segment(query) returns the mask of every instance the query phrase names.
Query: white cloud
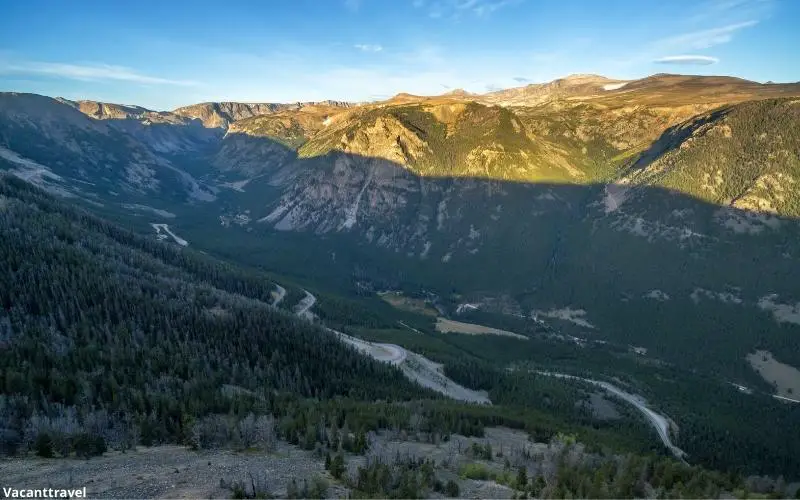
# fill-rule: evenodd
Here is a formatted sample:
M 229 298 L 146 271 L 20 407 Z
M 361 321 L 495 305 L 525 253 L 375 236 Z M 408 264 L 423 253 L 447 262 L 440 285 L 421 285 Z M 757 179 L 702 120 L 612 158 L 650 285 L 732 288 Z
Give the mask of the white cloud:
M 364 52 L 379 52 L 383 50 L 382 46 L 378 44 L 357 44 L 353 47 Z
M 606 61 L 606 67 L 618 71 L 630 70 L 632 68 L 654 62 L 665 63 L 678 63 L 670 60 L 662 61 L 664 54 L 684 54 L 725 44 L 731 42 L 740 31 L 757 25 L 759 21 L 754 19 L 736 22 L 713 28 L 686 32 L 657 39 L 642 45 L 629 54 L 624 54 Z M 698 59 L 691 61 L 684 61 L 684 64 L 713 64 L 717 62 L 716 58 L 702 60 Z
M 516 82 L 521 83 L 528 83 L 532 81 L 528 78 L 524 77 L 515 77 L 511 78 Z
M 677 55 L 673 56 L 668 56 L 657 59 L 652 62 L 660 64 L 699 65 L 711 65 L 719 62 L 719 59 L 715 57 L 698 55 Z
M 755 25 L 759 22 L 755 20 L 750 20 L 742 22 L 731 24 L 721 27 L 696 31 L 665 38 L 656 42 L 657 47 L 667 49 L 674 48 L 680 50 L 700 50 L 724 44 L 730 42 L 738 31 Z
M 130 68 L 115 65 L 99 64 L 78 64 L 43 62 L 23 62 L 7 64 L 0 68 L 0 72 L 6 72 L 30 75 L 38 75 L 85 81 L 122 81 L 150 85 L 195 86 L 199 83 L 188 80 L 176 80 L 145 75 L 137 72 Z
M 520 3 L 522 0 L 437 0 L 428 4 L 429 6 L 428 13 L 429 17 L 436 19 L 446 17 L 453 19 L 458 19 L 464 14 L 471 14 L 477 17 L 482 17 L 490 14 L 504 7 Z M 416 0 L 412 3 L 414 7 L 421 7 L 426 3 L 422 0 Z
M 743 19 L 762 19 L 769 16 L 774 6 L 774 0 L 708 0 L 700 2 L 694 10 L 694 14 L 689 16 L 687 20 L 691 23 L 699 23 L 713 21 L 718 23 L 731 22 Z

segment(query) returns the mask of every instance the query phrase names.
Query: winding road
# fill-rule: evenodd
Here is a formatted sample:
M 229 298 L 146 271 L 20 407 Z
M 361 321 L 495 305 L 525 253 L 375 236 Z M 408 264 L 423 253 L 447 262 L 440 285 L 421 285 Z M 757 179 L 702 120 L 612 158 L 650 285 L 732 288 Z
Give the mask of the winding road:
M 273 307 L 278 307 L 279 305 L 285 297 L 286 295 L 286 289 L 278 284 L 276 282 L 275 284 L 276 289 L 275 291 L 276 295 L 275 299 L 272 304 Z
M 303 290 L 305 297 L 295 306 L 294 311 L 297 316 L 310 320 L 314 319 L 313 318 L 313 314 L 309 311 L 315 304 L 317 300 L 315 296 L 306 290 Z
M 670 429 L 669 418 L 654 411 L 646 405 L 645 400 L 637 395 L 629 393 L 607 382 L 554 372 L 536 371 L 537 374 L 559 378 L 584 381 L 600 387 L 632 405 L 643 414 L 656 430 L 660 438 L 664 444 L 676 458 L 685 463 L 686 452 L 677 447 L 671 440 L 669 429 Z
M 395 344 L 377 343 L 366 341 L 329 328 L 323 327 L 328 331 L 336 335 L 341 341 L 350 345 L 360 352 L 375 359 L 398 367 L 406 377 L 424 387 L 429 388 L 457 400 L 486 404 L 492 404 L 486 394 L 462 386 L 444 375 L 441 365 Z M 627 392 L 608 382 L 555 372 L 535 371 L 540 375 L 586 382 L 597 386 L 632 405 L 644 415 L 648 421 L 656 430 L 662 442 L 676 458 L 685 463 L 687 454 L 673 443 L 670 436 L 670 420 L 664 415 L 658 413 L 648 407 L 645 400 L 640 396 Z M 312 321 L 314 317 L 310 310 L 316 303 L 316 297 L 305 289 L 305 296 L 294 308 L 295 314 L 299 317 Z
M 328 331 L 334 334 L 343 342 L 353 347 L 363 354 L 371 357 L 376 360 L 398 367 L 408 379 L 422 386 L 440 393 L 450 398 L 462 401 L 484 404 L 492 404 L 485 393 L 469 389 L 448 378 L 443 372 L 443 366 L 415 353 L 407 350 L 400 346 L 394 344 L 378 343 L 366 341 L 323 326 Z M 305 289 L 306 296 L 294 307 L 294 313 L 299 317 L 313 322 L 314 314 L 309 310 L 316 304 L 316 298 Z

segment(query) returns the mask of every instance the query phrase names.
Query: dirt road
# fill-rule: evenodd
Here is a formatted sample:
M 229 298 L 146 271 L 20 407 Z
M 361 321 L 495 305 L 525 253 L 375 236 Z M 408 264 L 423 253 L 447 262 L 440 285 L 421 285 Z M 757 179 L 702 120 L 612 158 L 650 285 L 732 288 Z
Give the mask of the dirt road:
M 637 395 L 629 393 L 607 382 L 584 378 L 576 376 L 553 372 L 537 371 L 538 374 L 560 378 L 578 380 L 590 383 L 598 386 L 634 406 L 642 413 L 656 430 L 660 438 L 664 444 L 676 458 L 685 462 L 686 453 L 675 445 L 671 440 L 669 431 L 670 427 L 669 418 L 654 411 L 647 406 L 645 400 Z

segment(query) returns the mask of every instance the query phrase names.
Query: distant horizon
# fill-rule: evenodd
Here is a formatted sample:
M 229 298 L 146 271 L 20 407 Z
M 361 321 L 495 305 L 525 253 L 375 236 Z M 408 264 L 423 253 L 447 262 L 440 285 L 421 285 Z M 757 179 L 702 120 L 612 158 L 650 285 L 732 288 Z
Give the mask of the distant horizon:
M 800 16 L 800 2 L 789 0 L 614 0 L 610 2 L 510 0 L 298 0 L 288 3 L 230 0 L 223 5 L 211 0 L 198 0 L 191 4 L 146 0 L 135 3 L 41 0 L 5 4 L 0 21 L 0 89 L 115 103 L 135 103 L 150 109 L 167 110 L 197 102 L 287 102 L 333 100 L 359 102 L 382 100 L 401 92 L 436 96 L 458 87 L 477 94 L 551 80 L 574 73 L 612 75 L 619 80 L 632 80 L 658 73 L 693 73 L 699 75 L 728 75 L 758 82 L 792 82 L 800 80 L 800 37 L 795 25 Z
M 236 100 L 222 99 L 193 102 L 183 104 L 170 108 L 155 108 L 137 103 L 127 102 L 116 102 L 94 99 L 90 97 L 81 97 L 73 98 L 57 95 L 50 95 L 34 92 L 0 89 L 0 93 L 11 93 L 40 95 L 46 97 L 76 102 L 94 102 L 104 104 L 141 108 L 153 112 L 172 112 L 178 109 L 196 105 L 222 103 L 231 103 L 248 105 L 267 104 L 302 104 L 319 103 L 327 101 L 359 105 L 381 102 L 400 95 L 409 95 L 419 97 L 437 97 L 461 91 L 474 95 L 483 95 L 495 92 L 538 85 L 544 85 L 558 80 L 562 80 L 574 77 L 598 77 L 613 81 L 628 82 L 637 81 L 656 76 L 674 76 L 720 78 L 734 78 L 762 85 L 768 84 L 783 85 L 800 84 L 800 81 L 761 81 L 751 80 L 734 75 L 715 74 L 703 75 L 688 73 L 668 73 L 663 72 L 650 74 L 639 78 L 626 79 L 610 77 L 605 75 L 593 73 L 573 73 L 546 81 L 538 82 L 532 82 L 484 92 L 470 92 L 460 88 L 448 90 L 438 94 L 414 94 L 402 91 L 390 96 L 379 99 L 359 101 L 351 101 L 342 99 L 328 98 L 317 100 L 290 100 L 286 101 L 268 100 Z

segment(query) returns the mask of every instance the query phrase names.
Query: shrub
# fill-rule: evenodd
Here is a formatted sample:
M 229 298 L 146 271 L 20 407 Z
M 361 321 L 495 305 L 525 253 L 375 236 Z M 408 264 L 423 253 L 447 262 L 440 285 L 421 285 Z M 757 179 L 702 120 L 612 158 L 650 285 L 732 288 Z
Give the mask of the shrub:
M 340 479 L 344 473 L 346 468 L 345 466 L 344 457 L 340 454 L 336 454 L 331 461 L 329 470 L 332 477 L 338 480 Z
M 460 489 L 458 485 L 455 481 L 451 479 L 446 483 L 445 490 L 448 497 L 454 498 L 459 497 L 460 493 Z
M 34 443 L 34 449 L 37 455 L 44 458 L 52 458 L 54 454 L 53 451 L 53 443 L 52 439 L 49 434 L 43 432 L 38 435 Z
M 464 478 L 478 480 L 488 480 L 490 477 L 489 471 L 487 469 L 484 465 L 476 463 L 470 463 L 463 466 L 460 471 L 460 476 Z

